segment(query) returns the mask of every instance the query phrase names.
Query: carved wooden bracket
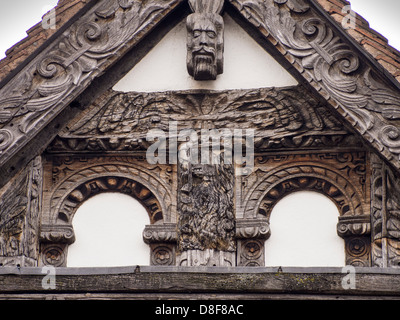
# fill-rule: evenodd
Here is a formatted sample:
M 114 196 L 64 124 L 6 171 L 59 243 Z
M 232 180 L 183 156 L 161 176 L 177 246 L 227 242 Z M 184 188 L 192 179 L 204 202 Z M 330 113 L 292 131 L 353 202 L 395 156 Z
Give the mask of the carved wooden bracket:
M 345 238 L 349 236 L 353 236 L 370 235 L 371 233 L 371 219 L 370 215 L 365 215 L 361 216 L 355 216 L 347 217 L 349 216 L 339 217 L 339 221 L 337 227 L 337 231 L 339 236 Z
M 144 242 L 150 245 L 151 253 L 150 261 L 151 265 L 168 266 L 176 264 L 176 250 L 178 238 L 177 229 L 177 223 L 164 223 L 160 224 L 147 225 L 143 233 L 143 238 Z
M 171 223 L 165 223 L 163 224 L 158 224 L 148 225 L 143 232 L 143 236 L 144 242 L 148 244 L 155 243 L 177 243 L 178 237 L 177 228 L 177 224 Z
M 75 234 L 72 225 L 41 225 L 40 238 L 40 242 L 45 243 L 54 243 L 71 244 L 75 242 Z
M 190 7 L 194 13 L 188 16 L 187 21 L 188 42 L 187 43 L 187 68 L 189 73 L 196 80 L 215 80 L 217 76 L 223 72 L 224 31 L 224 23 L 223 19 L 220 15 L 224 4 L 224 0 L 189 0 Z
M 264 266 L 265 262 L 264 251 L 264 244 L 270 235 L 270 230 L 268 218 L 261 216 L 256 218 L 244 219 L 237 219 L 236 222 L 237 255 L 237 266 Z

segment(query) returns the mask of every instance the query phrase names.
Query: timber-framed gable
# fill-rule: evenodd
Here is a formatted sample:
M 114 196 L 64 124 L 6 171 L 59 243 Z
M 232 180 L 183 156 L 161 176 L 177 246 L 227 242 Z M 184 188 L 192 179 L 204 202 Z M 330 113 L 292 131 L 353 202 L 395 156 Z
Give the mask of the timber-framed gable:
M 41 52 L 35 52 L 18 71 L 2 80 L 0 90 L 0 261 L 3 267 L 55 267 L 67 274 L 68 247 L 76 240 L 72 221 L 76 210 L 88 199 L 102 193 L 117 192 L 132 196 L 146 209 L 150 223 L 143 231 L 143 241 L 150 246 L 149 268 L 161 279 L 164 272 L 185 272 L 190 268 L 209 271 L 214 267 L 237 276 L 231 268 L 248 271 L 256 279 L 265 265 L 264 245 L 273 231 L 270 221 L 272 209 L 285 196 L 298 191 L 315 191 L 328 197 L 338 209 L 337 235 L 344 239 L 345 264 L 367 273 L 396 272 L 400 259 L 399 208 L 400 170 L 400 83 L 337 24 L 315 0 L 299 0 L 159 1 L 113 0 L 109 1 L 90 1 Z M 114 85 L 156 45 L 167 32 L 188 16 L 188 73 L 198 81 L 214 81 L 223 71 L 223 14 L 228 15 L 287 70 L 299 82 L 294 87 L 212 90 L 202 89 L 148 92 L 125 92 L 114 90 Z M 251 143 L 254 149 L 252 169 L 248 172 L 249 158 L 240 163 L 229 161 L 221 153 L 216 164 L 178 162 L 177 158 L 187 143 L 202 143 L 181 132 L 199 134 L 216 130 L 230 152 L 238 145 L 244 151 Z M 153 131 L 171 133 L 158 147 L 159 162 L 150 163 L 147 156 L 153 142 L 148 135 Z M 216 57 L 212 62 L 209 52 L 195 51 L 196 40 L 207 35 Z M 249 129 L 255 130 L 253 140 L 238 135 Z M 302 289 L 317 295 L 319 289 L 312 285 Z M 223 288 L 208 284 L 211 292 L 221 292 Z M 377 294 L 368 283 L 369 291 L 358 294 Z M 129 293 L 143 291 L 143 283 Z M 399 296 L 398 289 L 390 289 L 389 294 Z M 226 290 L 231 293 L 238 289 L 227 286 Z M 207 291 L 207 286 L 190 290 Z M 252 293 L 251 283 L 243 287 Z

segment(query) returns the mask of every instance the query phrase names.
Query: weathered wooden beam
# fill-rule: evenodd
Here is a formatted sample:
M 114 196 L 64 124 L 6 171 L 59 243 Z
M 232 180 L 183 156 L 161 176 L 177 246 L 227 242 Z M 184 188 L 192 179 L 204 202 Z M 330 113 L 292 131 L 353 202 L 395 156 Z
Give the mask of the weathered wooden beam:
M 144 299 L 161 296 L 167 294 L 172 294 L 178 299 L 183 295 L 190 294 L 194 297 L 200 297 L 205 294 L 212 294 L 215 298 L 234 297 L 242 299 L 248 296 L 265 297 L 301 297 L 328 298 L 333 296 L 346 298 L 363 297 L 375 297 L 400 298 L 400 270 L 396 269 L 360 268 L 351 269 L 351 274 L 348 269 L 335 268 L 220 268 L 144 267 L 132 267 L 122 268 L 56 268 L 54 273 L 55 279 L 55 289 L 46 289 L 43 284 L 49 276 L 43 268 L 12 268 L 4 267 L 0 269 L 0 299 L 23 297 L 68 296 L 69 299 L 79 299 L 91 297 L 117 298 L 140 296 Z M 348 281 L 354 275 L 353 283 Z

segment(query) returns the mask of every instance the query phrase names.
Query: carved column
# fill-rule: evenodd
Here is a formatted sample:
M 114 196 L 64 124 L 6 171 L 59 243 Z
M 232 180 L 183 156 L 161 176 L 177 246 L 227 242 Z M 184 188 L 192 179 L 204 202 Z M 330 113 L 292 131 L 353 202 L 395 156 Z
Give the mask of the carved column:
M 28 166 L 0 191 L 0 265 L 5 266 L 19 266 L 32 267 L 37 266 L 39 248 L 38 247 L 39 217 L 41 210 L 42 184 L 42 166 L 41 157 L 36 157 Z
M 391 169 L 376 155 L 372 155 L 371 159 L 372 165 L 371 190 L 371 208 L 372 230 L 372 258 L 373 266 L 382 267 L 400 267 L 400 181 L 398 177 L 394 175 Z
M 257 217 L 259 218 L 239 219 L 236 222 L 237 253 L 237 266 L 265 266 L 264 247 L 265 242 L 270 236 L 270 229 L 268 219 L 262 216 Z
M 163 223 L 161 224 L 147 225 L 143 233 L 143 238 L 146 243 L 150 245 L 151 252 L 150 263 L 152 265 L 167 266 L 176 264 L 176 254 L 177 232 L 177 225 L 174 223 Z
M 369 267 L 371 263 L 371 242 L 370 238 L 371 230 L 370 216 L 364 215 L 360 216 L 346 216 L 340 217 L 337 227 L 337 234 L 345 240 L 346 265 L 351 265 L 357 267 Z
M 236 266 L 235 222 L 234 207 L 233 203 L 234 169 L 232 164 L 196 164 L 190 161 L 182 161 L 178 166 L 178 246 L 177 265 L 184 266 Z

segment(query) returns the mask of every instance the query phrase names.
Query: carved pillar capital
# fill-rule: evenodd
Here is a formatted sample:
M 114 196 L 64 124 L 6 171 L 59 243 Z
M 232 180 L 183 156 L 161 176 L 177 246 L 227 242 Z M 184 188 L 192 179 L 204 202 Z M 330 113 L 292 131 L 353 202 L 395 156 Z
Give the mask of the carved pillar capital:
M 262 239 L 267 240 L 270 236 L 270 228 L 268 220 L 266 217 L 259 217 L 261 218 L 249 219 L 238 219 L 236 222 L 236 239 Z
M 75 234 L 72 225 L 42 225 L 41 228 L 40 237 L 40 241 L 43 243 L 56 243 L 71 244 L 75 242 Z
M 364 235 L 362 236 L 371 234 L 371 219 L 370 215 L 363 215 L 361 216 L 344 216 L 340 217 L 337 226 L 337 232 L 340 237 L 344 238 L 350 236 L 359 235 L 357 236 Z
M 165 242 L 170 243 L 176 243 L 178 238 L 177 229 L 177 225 L 173 223 L 164 223 L 166 224 L 161 224 L 147 225 L 143 233 L 143 238 L 144 242 L 148 244 L 155 243 Z

